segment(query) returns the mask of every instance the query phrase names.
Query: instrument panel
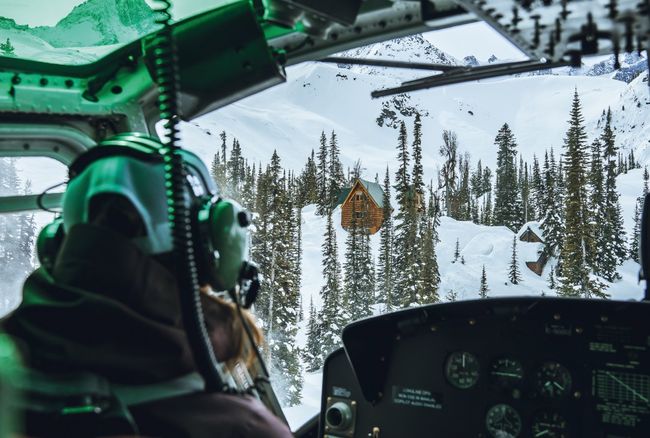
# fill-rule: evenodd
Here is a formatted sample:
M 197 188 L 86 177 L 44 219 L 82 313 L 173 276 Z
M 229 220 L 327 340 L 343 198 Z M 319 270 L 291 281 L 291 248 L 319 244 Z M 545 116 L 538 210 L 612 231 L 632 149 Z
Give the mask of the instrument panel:
M 345 349 L 331 354 L 324 367 L 320 437 L 468 437 L 491 438 L 542 437 L 634 438 L 650 436 L 650 303 L 555 298 L 496 298 L 473 301 L 440 304 L 406 310 L 353 323 L 344 330 Z

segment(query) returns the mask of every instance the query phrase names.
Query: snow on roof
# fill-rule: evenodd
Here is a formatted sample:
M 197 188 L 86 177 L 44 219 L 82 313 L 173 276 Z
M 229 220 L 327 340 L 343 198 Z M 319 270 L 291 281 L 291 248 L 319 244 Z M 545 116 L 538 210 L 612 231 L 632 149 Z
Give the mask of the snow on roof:
M 384 193 L 382 188 L 378 183 L 370 182 L 366 180 L 359 178 L 360 181 L 364 186 L 379 208 L 383 208 L 383 197 Z
M 522 238 L 520 237 L 529 229 L 541 239 L 544 240 L 543 237 L 543 232 L 540 226 L 541 223 L 538 221 L 531 221 L 526 223 L 521 227 L 521 228 L 517 234 L 518 238 Z
M 384 193 L 382 187 L 377 183 L 372 182 L 359 178 L 359 180 L 368 192 L 372 198 L 379 208 L 383 208 L 383 197 Z M 341 189 L 336 205 L 342 204 L 347 197 L 352 187 L 345 187 Z

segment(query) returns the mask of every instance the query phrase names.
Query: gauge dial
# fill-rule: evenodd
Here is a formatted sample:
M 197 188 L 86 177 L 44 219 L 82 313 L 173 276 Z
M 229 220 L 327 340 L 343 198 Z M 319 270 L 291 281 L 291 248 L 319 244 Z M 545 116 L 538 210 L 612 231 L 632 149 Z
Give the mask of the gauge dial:
M 567 396 L 571 389 L 572 379 L 568 370 L 562 365 L 556 362 L 545 362 L 536 373 L 536 383 L 537 389 L 542 396 L 548 398 L 559 398 Z
M 491 380 L 498 386 L 504 388 L 513 388 L 520 384 L 523 379 L 523 367 L 520 361 L 510 358 L 502 358 L 492 362 L 490 373 Z
M 567 423 L 563 416 L 556 412 L 543 411 L 536 415 L 533 420 L 532 431 L 532 437 L 537 438 L 568 438 L 569 436 Z
M 448 381 L 457 388 L 462 389 L 467 389 L 473 387 L 478 381 L 480 373 L 480 366 L 477 358 L 473 354 L 466 352 L 454 352 L 447 359 L 445 367 L 445 374 Z
M 522 426 L 522 421 L 520 416 L 514 408 L 506 404 L 497 404 L 489 409 L 486 416 L 486 429 L 493 438 L 514 438 L 519 436 Z

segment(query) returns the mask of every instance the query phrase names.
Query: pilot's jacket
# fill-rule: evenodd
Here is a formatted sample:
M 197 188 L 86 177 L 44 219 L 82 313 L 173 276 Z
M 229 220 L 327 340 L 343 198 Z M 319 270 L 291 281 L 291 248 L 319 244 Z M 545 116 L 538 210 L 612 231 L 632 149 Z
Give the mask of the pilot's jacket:
M 113 231 L 92 225 L 80 224 L 71 228 L 50 274 L 40 267 L 26 280 L 22 303 L 5 324 L 5 329 L 23 345 L 29 366 L 39 371 L 52 374 L 75 371 L 95 373 L 120 386 L 154 384 L 181 378 L 195 371 L 192 355 L 182 326 L 175 278 L 161 263 L 143 253 L 128 240 Z M 185 394 L 131 405 L 129 409 L 142 435 L 173 437 L 290 437 L 289 429 L 256 400 L 247 396 L 190 392 Z M 219 323 L 219 307 L 208 299 L 204 304 L 217 357 L 221 360 L 228 360 L 235 350 L 230 341 L 233 337 L 230 326 Z

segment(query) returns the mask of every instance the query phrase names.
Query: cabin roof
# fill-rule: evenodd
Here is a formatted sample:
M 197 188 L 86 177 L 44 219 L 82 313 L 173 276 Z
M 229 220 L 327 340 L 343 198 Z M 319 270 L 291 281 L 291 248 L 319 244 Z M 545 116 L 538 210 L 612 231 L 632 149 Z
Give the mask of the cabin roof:
M 525 232 L 529 229 L 543 241 L 544 241 L 543 231 L 540 226 L 541 223 L 538 221 L 532 221 L 525 223 L 521 228 L 517 234 L 518 239 L 520 239 Z
M 382 187 L 377 183 L 372 182 L 359 178 L 358 180 L 364 187 L 375 203 L 379 208 L 383 208 L 383 197 L 384 193 Z M 344 203 L 353 187 L 354 187 L 354 183 L 352 186 L 341 189 L 339 196 L 337 200 L 337 205 Z

